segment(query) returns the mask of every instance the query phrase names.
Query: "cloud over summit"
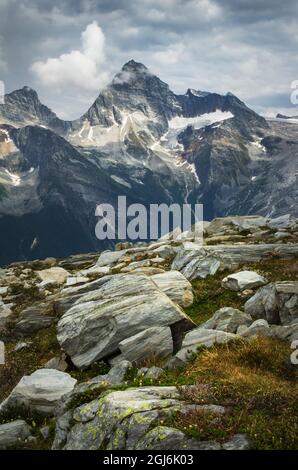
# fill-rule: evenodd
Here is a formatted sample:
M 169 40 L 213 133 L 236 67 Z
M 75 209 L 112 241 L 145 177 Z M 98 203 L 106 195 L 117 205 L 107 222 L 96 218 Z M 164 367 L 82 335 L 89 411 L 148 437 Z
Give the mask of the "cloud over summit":
M 107 82 L 108 78 L 107 73 L 100 69 L 105 60 L 105 37 L 103 32 L 95 20 L 88 25 L 81 36 L 81 49 L 61 54 L 58 58 L 48 58 L 45 62 L 39 61 L 32 64 L 31 69 L 32 71 L 44 86 L 56 86 L 62 88 L 72 86 L 88 90 L 98 90 Z

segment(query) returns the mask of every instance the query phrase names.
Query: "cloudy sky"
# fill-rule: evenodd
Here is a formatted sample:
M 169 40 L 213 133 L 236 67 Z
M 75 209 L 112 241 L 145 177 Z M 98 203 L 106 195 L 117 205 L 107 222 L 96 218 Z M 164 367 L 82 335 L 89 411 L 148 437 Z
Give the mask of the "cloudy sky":
M 132 58 L 145 64 L 176 92 L 184 93 L 188 87 L 197 89 L 225 93 L 230 90 L 259 112 L 269 115 L 277 111 L 298 114 L 298 106 L 290 103 L 291 83 L 298 78 L 298 0 L 84 0 L 0 0 L 0 80 L 4 80 L 7 92 L 28 85 L 36 89 L 44 103 L 48 105 L 62 118 L 74 118 L 86 111 L 98 94 L 123 64 Z

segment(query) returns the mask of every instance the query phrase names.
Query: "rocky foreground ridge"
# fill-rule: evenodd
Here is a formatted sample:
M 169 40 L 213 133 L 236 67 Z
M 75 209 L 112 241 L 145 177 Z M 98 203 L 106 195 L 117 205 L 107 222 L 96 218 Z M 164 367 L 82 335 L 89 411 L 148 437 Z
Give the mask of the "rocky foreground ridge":
M 198 245 L 191 234 L 176 234 L 149 244 L 119 243 L 114 251 L 73 256 L 62 260 L 50 258 L 42 261 L 15 263 L 0 270 L 0 338 L 5 344 L 6 362 L 0 370 L 0 448 L 70 449 L 210 449 L 297 448 L 297 397 L 297 367 L 293 361 L 295 351 L 291 347 L 298 338 L 298 220 L 290 216 L 269 219 L 259 216 L 217 218 L 204 226 L 204 246 Z

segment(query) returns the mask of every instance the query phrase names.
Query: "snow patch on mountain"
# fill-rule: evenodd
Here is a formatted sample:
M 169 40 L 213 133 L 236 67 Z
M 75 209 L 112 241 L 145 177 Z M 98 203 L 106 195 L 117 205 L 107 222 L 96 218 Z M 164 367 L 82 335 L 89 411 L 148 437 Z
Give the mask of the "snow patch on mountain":
M 173 118 L 169 121 L 169 129 L 183 129 L 190 125 L 194 127 L 195 129 L 199 129 L 206 126 L 234 117 L 234 115 L 230 112 L 224 112 L 220 110 L 216 110 L 215 112 L 211 113 L 206 113 L 199 116 L 188 118 L 190 117 L 185 117 L 177 116 Z

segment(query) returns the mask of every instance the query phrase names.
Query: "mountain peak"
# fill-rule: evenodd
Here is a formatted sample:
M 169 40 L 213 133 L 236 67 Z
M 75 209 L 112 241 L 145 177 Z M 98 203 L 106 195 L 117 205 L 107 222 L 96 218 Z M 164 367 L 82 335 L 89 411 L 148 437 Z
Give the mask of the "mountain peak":
M 22 91 L 28 93 L 32 93 L 37 94 L 37 92 L 32 88 L 28 86 L 24 86 L 22 89 Z
M 141 63 L 137 62 L 132 59 L 131 60 L 124 64 L 122 68 L 122 71 L 126 71 L 133 72 L 131 71 L 140 72 L 147 72 L 148 70 L 148 68 L 144 65 Z
M 9 96 L 13 97 L 17 99 L 21 97 L 25 97 L 27 99 L 38 101 L 39 101 L 38 95 L 36 91 L 28 86 L 24 86 L 23 88 L 11 92 Z
M 191 96 L 195 96 L 200 98 L 208 96 L 210 93 L 208 92 L 197 90 L 190 88 L 188 88 L 186 94 L 186 95 Z

